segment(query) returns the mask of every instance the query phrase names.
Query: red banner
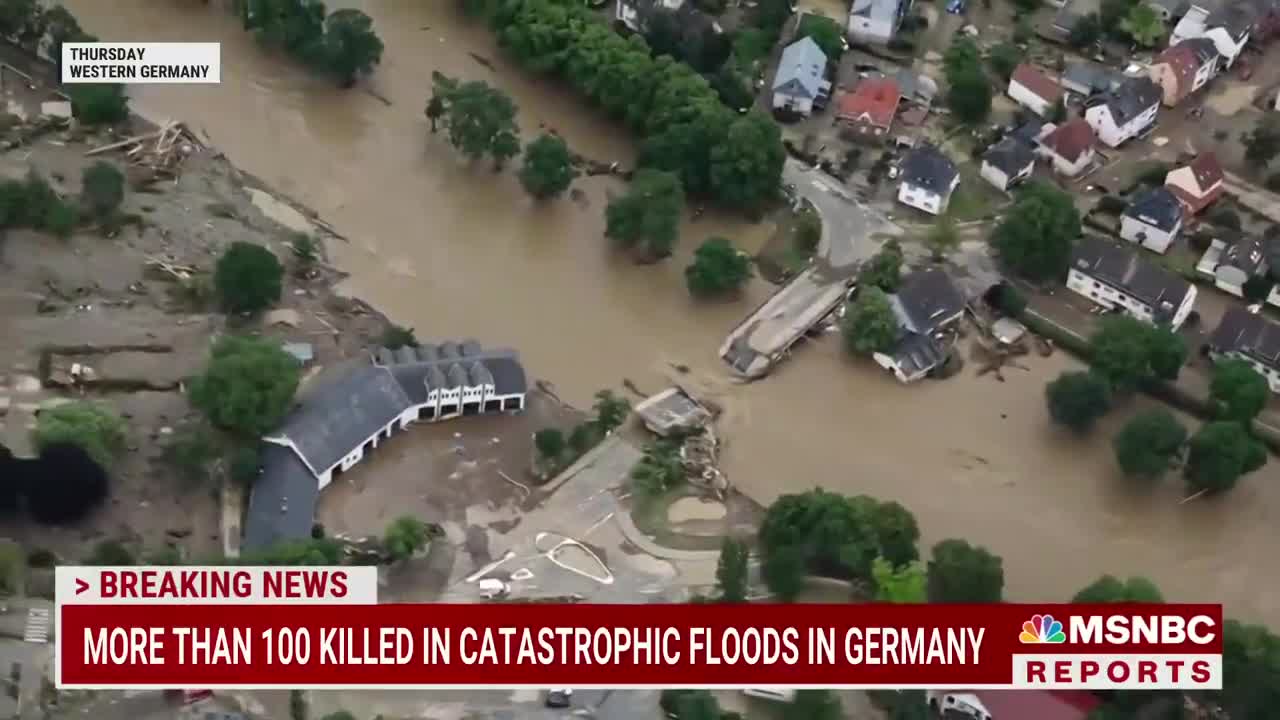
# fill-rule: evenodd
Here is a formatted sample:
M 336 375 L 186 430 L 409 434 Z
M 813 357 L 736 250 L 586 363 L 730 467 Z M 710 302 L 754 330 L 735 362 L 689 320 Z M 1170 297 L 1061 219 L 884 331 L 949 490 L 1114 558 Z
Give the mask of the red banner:
M 678 687 L 866 687 L 1213 688 L 1221 686 L 1222 610 L 1220 605 L 700 605 L 561 605 L 491 603 L 466 605 L 294 605 L 66 604 L 59 607 L 58 683 L 67 687 Z

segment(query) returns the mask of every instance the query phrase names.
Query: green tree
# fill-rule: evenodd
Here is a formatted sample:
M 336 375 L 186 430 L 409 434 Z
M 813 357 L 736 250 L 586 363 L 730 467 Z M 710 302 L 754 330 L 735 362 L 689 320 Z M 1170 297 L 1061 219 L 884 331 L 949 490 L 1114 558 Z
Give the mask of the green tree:
M 34 51 L 45 33 L 44 9 L 38 0 L 3 0 L 0 4 L 0 35 L 16 40 L 20 46 L 29 51 Z
M 1083 433 L 1091 429 L 1096 421 L 1108 412 L 1111 406 L 1111 389 L 1106 380 L 1091 372 L 1076 372 L 1066 371 L 1046 386 L 1046 401 L 1051 420 L 1078 433 Z
M 676 716 L 681 720 L 720 720 L 720 710 L 717 700 L 707 691 L 695 691 L 683 695 L 677 702 Z
M 804 550 L 796 546 L 784 546 L 772 549 L 764 558 L 761 569 L 763 579 L 769 590 L 777 596 L 779 600 L 786 602 L 794 600 L 804 588 L 807 573 Z
M 1152 374 L 1159 379 L 1169 381 L 1176 380 L 1181 369 L 1186 362 L 1188 355 L 1188 349 L 1182 336 L 1165 326 L 1146 326 L 1145 333 L 1147 360 Z
M 896 566 L 917 559 L 918 526 L 910 512 L 897 503 L 882 503 L 868 496 L 847 497 L 818 489 L 808 492 L 782 496 L 768 508 L 758 536 L 767 564 L 775 551 L 798 552 L 803 572 L 810 571 L 829 577 L 870 579 L 874 559 L 881 556 Z M 770 588 L 777 592 L 777 587 L 770 583 Z
M 405 515 L 397 518 L 390 523 L 385 532 L 383 539 L 383 544 L 391 558 L 396 561 L 407 560 L 427 546 L 429 538 L 429 532 L 426 524 L 414 517 Z
M 783 707 L 783 720 L 841 720 L 844 716 L 842 704 L 839 699 L 832 691 L 823 689 L 802 689 L 797 691 L 793 701 Z
M 1252 131 L 1243 135 L 1241 140 L 1245 147 L 1244 159 L 1246 163 L 1257 169 L 1265 168 L 1280 152 L 1280 121 L 1270 114 L 1263 114 Z
M 1145 3 L 1138 3 L 1131 8 L 1121 24 L 1121 28 L 1132 37 L 1137 44 L 1148 48 L 1155 47 L 1165 35 L 1165 29 L 1163 21 L 1153 8 Z
M 574 166 L 569 148 L 563 139 L 555 135 L 545 134 L 526 145 L 522 168 L 519 173 L 519 180 L 528 193 L 538 199 L 545 199 L 559 196 L 570 187 L 578 172 Z
M 564 453 L 567 448 L 567 443 L 563 432 L 555 428 L 547 428 L 534 433 L 534 443 L 536 451 L 541 458 L 553 462 L 558 460 Z
M 85 170 L 82 176 L 81 198 L 92 214 L 96 217 L 104 220 L 112 217 L 123 200 L 125 191 L 125 179 L 123 174 L 112 164 L 99 160 Z
M 279 300 L 282 289 L 283 267 L 274 253 L 262 246 L 251 242 L 234 241 L 219 259 L 215 268 L 214 283 L 223 307 L 227 312 L 240 313 L 251 313 L 261 311 Z
M 897 568 L 885 558 L 876 558 L 872 567 L 872 576 L 875 583 L 877 601 L 895 603 L 923 603 L 927 601 L 927 575 L 925 565 L 917 560 Z
M 1102 319 L 1097 329 L 1090 339 L 1090 345 L 1094 370 L 1108 381 L 1115 392 L 1126 392 L 1132 390 L 1142 381 L 1153 376 L 1150 359 L 1149 326 L 1137 319 L 1127 315 L 1112 315 Z
M 1069 264 L 1072 244 L 1081 231 L 1080 217 L 1071 197 L 1044 181 L 1033 181 L 1023 188 L 1010 212 L 1006 213 L 990 239 L 1001 260 L 1012 270 L 1035 282 L 1057 281 L 1065 276 Z
M 959 246 L 960 239 L 954 222 L 950 216 L 943 215 L 935 222 L 925 238 L 926 243 L 929 247 L 934 260 L 941 261 L 946 254 Z
M 1142 412 L 1130 419 L 1113 440 L 1113 446 L 1118 464 L 1127 475 L 1151 478 L 1157 478 L 1163 475 L 1177 460 L 1187 439 L 1187 431 L 1170 412 L 1162 408 L 1154 408 Z
M 1210 695 L 1223 706 L 1226 717 L 1248 720 L 1271 717 L 1280 700 L 1280 638 L 1263 625 L 1246 625 L 1228 618 L 1223 625 L 1223 689 Z
M 1003 581 L 1002 560 L 982 547 L 974 546 L 963 540 L 949 539 L 935 545 L 928 566 L 928 594 L 930 602 L 963 603 L 993 603 L 1002 601 Z
M 642 169 L 637 171 L 626 194 L 610 201 L 606 209 L 606 236 L 626 247 L 637 250 L 645 257 L 654 259 L 668 256 L 678 239 L 679 223 L 685 200 L 683 190 L 677 177 L 670 172 Z
M 992 47 L 988 54 L 987 61 L 992 70 L 1007 83 L 1016 69 L 1022 61 L 1024 54 L 1015 44 L 1005 42 Z
M 889 241 L 878 252 L 860 266 L 858 274 L 858 285 L 864 288 L 874 286 L 887 293 L 895 292 L 901 283 L 901 270 L 904 258 L 900 247 L 895 241 Z
M 394 350 L 404 347 L 408 347 L 415 348 L 419 347 L 419 343 L 412 328 L 408 328 L 392 323 L 387 326 L 383 331 L 379 339 L 379 344 L 387 349 Z
M 1131 577 L 1123 581 L 1110 575 L 1104 575 L 1097 580 L 1084 588 L 1073 597 L 1070 602 L 1084 604 L 1120 603 L 1163 603 L 1164 599 L 1158 588 L 1150 580 L 1140 577 Z
M 132 552 L 122 543 L 116 540 L 106 540 L 96 543 L 90 555 L 83 560 L 83 564 L 93 566 L 102 566 L 106 567 L 113 566 L 122 567 L 135 565 L 137 560 Z
M 517 107 L 508 95 L 482 81 L 470 81 L 458 85 L 448 93 L 446 100 L 448 112 L 448 127 L 451 143 L 470 159 L 477 160 L 490 154 L 498 166 L 518 152 L 518 128 L 516 124 Z
M 1248 424 L 1266 407 L 1270 394 L 1267 380 L 1252 367 L 1247 361 L 1239 359 L 1225 359 L 1215 364 L 1210 384 L 1210 396 L 1219 417 L 1225 420 L 1232 420 Z
M 82 124 L 88 126 L 113 124 L 129 119 L 128 99 L 123 85 L 109 84 L 74 84 L 67 87 L 67 92 L 71 99 L 73 116 Z
M 214 343 L 209 364 L 204 373 L 193 380 L 190 386 L 190 400 L 214 425 L 237 433 L 243 437 L 255 439 L 276 428 L 291 407 L 299 379 L 300 369 L 295 359 L 284 351 L 273 341 L 248 337 L 226 336 Z
M 1239 422 L 1217 421 L 1206 424 L 1191 438 L 1185 471 L 1186 479 L 1193 492 L 1220 492 L 1232 489 L 1242 475 L 1262 467 L 1266 461 L 1266 449 L 1252 437 Z
M 631 411 L 630 403 L 624 398 L 619 396 L 610 390 L 599 390 L 595 395 L 592 408 L 594 415 L 594 423 L 602 433 L 607 434 L 620 427 L 624 424 Z
M 856 299 L 846 306 L 845 313 L 841 321 L 841 330 L 848 351 L 858 354 L 869 354 L 890 350 L 897 341 L 899 328 L 887 296 L 882 290 L 874 286 L 869 286 L 860 290 Z
M 126 428 L 124 421 L 114 412 L 106 406 L 88 401 L 78 401 L 43 409 L 37 415 L 37 423 L 33 435 L 33 442 L 39 451 L 56 445 L 69 444 L 81 447 L 101 468 L 110 469 L 124 449 Z
M 948 106 L 961 122 L 973 125 L 984 122 L 990 113 L 993 95 L 989 80 L 980 68 L 973 68 L 960 73 L 951 80 L 948 96 Z
M 981 52 L 976 43 L 967 35 L 959 34 L 948 47 L 943 56 L 944 70 L 948 82 L 954 83 L 956 78 L 968 72 L 981 69 Z
M 459 86 L 457 80 L 434 70 L 432 76 L 432 92 L 425 109 L 425 115 L 430 120 L 432 134 L 437 133 L 439 122 L 447 122 L 449 111 L 449 99 Z
M 259 476 L 261 465 L 261 450 L 255 445 L 248 445 L 236 448 L 232 451 L 228 460 L 228 472 L 231 479 L 245 488 L 251 489 Z
M 820 216 L 812 210 L 805 208 L 794 215 L 795 220 L 794 241 L 799 248 L 808 253 L 816 251 L 821 242 L 822 228 L 822 221 Z
M 679 452 L 680 447 L 678 443 L 665 439 L 660 439 L 647 445 L 641 458 L 633 467 L 630 474 L 633 487 L 637 494 L 649 497 L 655 497 L 684 483 L 687 478 L 687 471 Z
M 747 544 L 741 540 L 726 536 L 722 543 L 716 574 L 717 583 L 720 593 L 721 602 L 734 603 L 746 602 L 748 587 L 748 568 L 749 550 Z
M 700 296 L 711 296 L 724 294 L 740 289 L 751 276 L 751 261 L 747 254 L 735 248 L 727 239 L 720 237 L 711 237 L 696 249 L 693 261 L 685 270 L 686 285 L 692 294 Z
M 327 68 L 336 76 L 343 87 L 353 86 L 360 75 L 370 72 L 380 61 L 385 46 L 373 29 L 373 23 L 368 15 L 356 9 L 339 9 L 329 14 L 325 21 L 324 44 Z
M 822 15 L 807 13 L 803 17 L 798 25 L 796 35 L 797 39 L 808 37 L 812 39 L 829 59 L 834 62 L 839 60 L 844 50 L 845 42 L 843 29 L 838 23 Z
M 711 191 L 719 201 L 731 207 L 743 209 L 754 209 L 776 197 L 786 156 L 781 140 L 781 128 L 771 118 L 760 112 L 749 112 L 732 121 L 722 139 L 711 148 L 709 159 L 709 177 Z

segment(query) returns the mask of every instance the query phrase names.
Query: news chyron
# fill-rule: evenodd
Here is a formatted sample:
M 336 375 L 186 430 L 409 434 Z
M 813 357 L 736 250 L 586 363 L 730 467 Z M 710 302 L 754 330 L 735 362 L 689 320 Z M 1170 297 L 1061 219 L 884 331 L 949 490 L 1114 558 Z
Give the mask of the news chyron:
M 95 42 L 91 43 L 64 43 L 61 50 L 61 79 L 64 84 L 89 83 L 102 84 L 219 84 L 221 79 L 221 43 L 194 42 L 120 43 Z

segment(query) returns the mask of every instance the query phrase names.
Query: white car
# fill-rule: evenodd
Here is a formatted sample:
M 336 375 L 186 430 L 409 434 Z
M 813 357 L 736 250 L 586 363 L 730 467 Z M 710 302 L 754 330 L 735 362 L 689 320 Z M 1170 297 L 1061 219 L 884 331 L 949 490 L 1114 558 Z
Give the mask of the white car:
M 486 578 L 479 581 L 479 589 L 482 598 L 489 600 L 505 597 L 510 591 L 510 585 L 498 579 Z

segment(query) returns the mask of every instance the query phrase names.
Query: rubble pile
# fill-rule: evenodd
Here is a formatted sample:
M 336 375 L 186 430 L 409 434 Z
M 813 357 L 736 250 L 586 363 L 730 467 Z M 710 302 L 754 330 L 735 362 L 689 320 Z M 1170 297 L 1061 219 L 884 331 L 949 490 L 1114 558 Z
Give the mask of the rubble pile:
M 187 157 L 206 148 L 182 122 L 170 121 L 157 130 L 96 147 L 86 152 L 85 156 L 92 156 L 112 151 L 122 151 L 132 165 L 150 171 L 153 176 L 176 177 L 182 164 Z

